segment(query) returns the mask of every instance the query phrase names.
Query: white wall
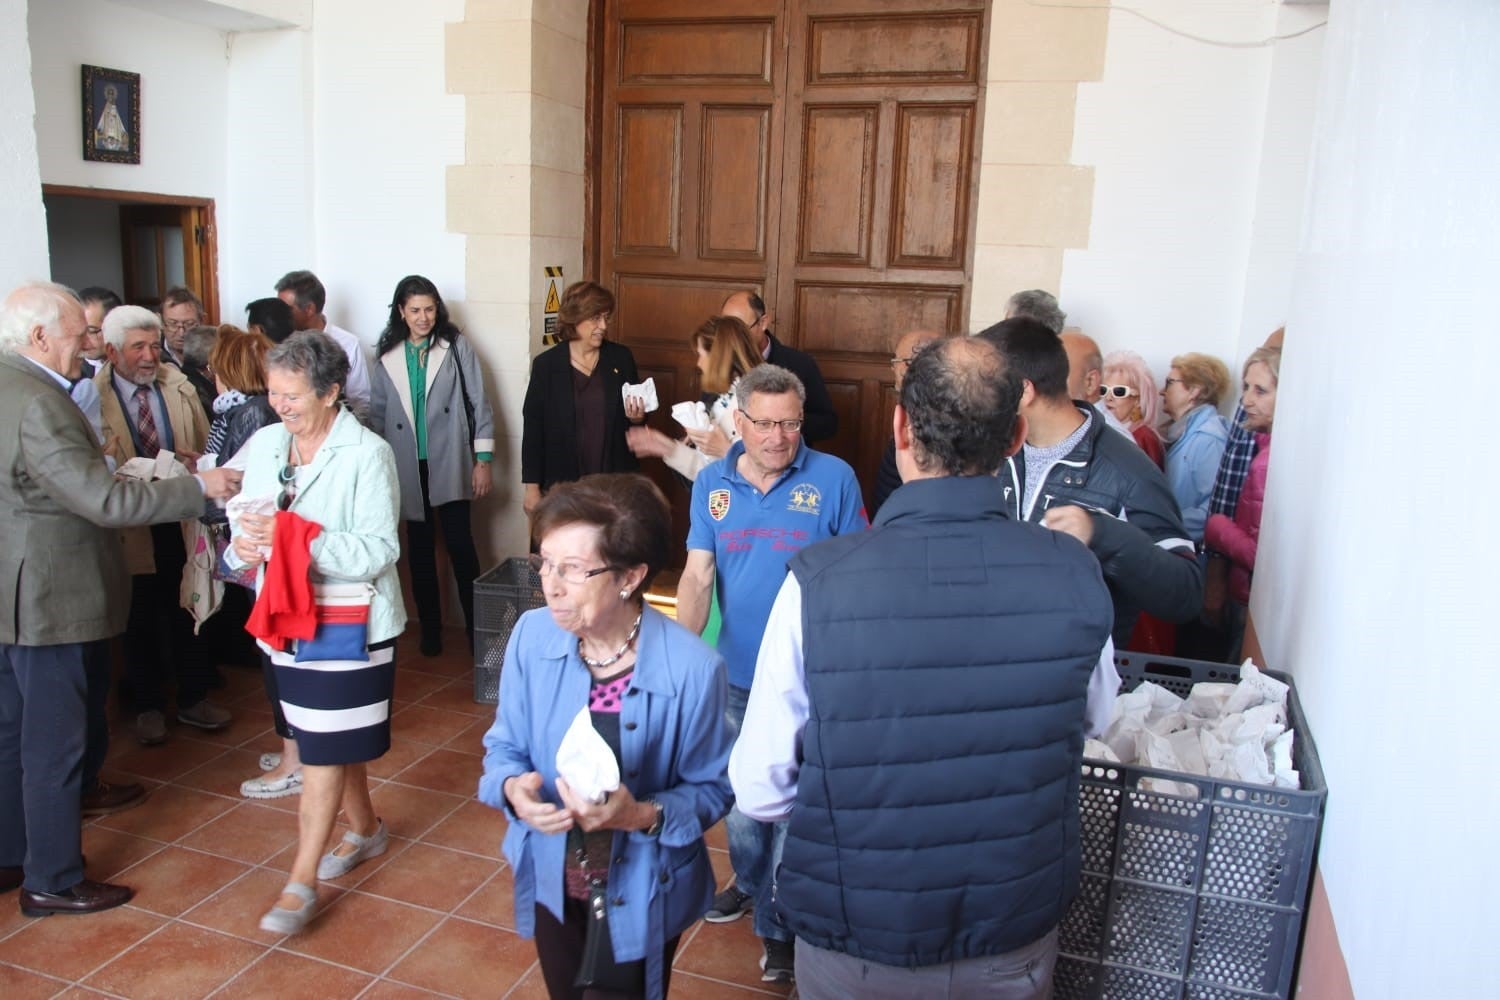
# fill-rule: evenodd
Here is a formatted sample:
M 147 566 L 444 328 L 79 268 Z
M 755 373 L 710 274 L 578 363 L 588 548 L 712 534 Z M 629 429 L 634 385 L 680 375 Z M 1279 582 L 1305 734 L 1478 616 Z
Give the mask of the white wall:
M 106 287 L 123 296 L 130 293 L 123 287 L 123 266 L 118 201 L 48 195 L 44 200 L 50 257 L 51 279 L 76 289 L 95 286 Z
M 0 103 L 0 191 L 6 192 L 0 203 L 0 277 L 0 296 L 26 280 L 49 276 L 46 224 L 42 204 L 34 122 L 34 106 L 26 0 L 0 0 L 0 92 L 6 96 Z
M 1066 252 L 1060 296 L 1071 321 L 1094 335 L 1105 349 L 1130 348 L 1142 353 L 1162 377 L 1172 354 L 1195 349 L 1219 355 L 1233 366 L 1238 358 L 1248 263 L 1256 237 L 1271 241 L 1275 223 L 1294 226 L 1303 199 L 1298 137 L 1305 138 L 1310 111 L 1299 107 L 1300 89 L 1315 89 L 1321 31 L 1299 42 L 1298 59 L 1278 58 L 1276 87 L 1272 90 L 1274 48 L 1229 48 L 1194 42 L 1116 8 L 1111 11 L 1104 78 L 1079 86 L 1072 160 L 1095 169 L 1095 182 L 1088 248 Z M 1259 40 L 1278 33 L 1277 6 L 1260 0 L 1141 0 L 1130 5 L 1181 31 L 1219 40 Z M 1284 315 L 1290 274 L 1268 265 L 1258 269 L 1255 293 L 1273 315 Z M 1327 8 L 1315 7 L 1287 17 L 1305 22 L 1320 20 Z M 1275 136 L 1262 164 L 1263 135 Z
M 101 0 L 52 0 L 29 4 L 32 74 L 37 104 L 36 129 L 41 176 L 44 183 L 96 187 L 223 199 L 225 192 L 225 149 L 228 64 L 223 33 Z M 97 65 L 141 74 L 141 163 L 137 165 L 89 162 L 82 159 L 80 93 L 82 64 Z
M 313 133 L 317 136 L 313 167 L 315 263 L 310 264 L 328 288 L 330 318 L 373 344 L 387 321 L 392 290 L 403 276 L 416 272 L 433 279 L 458 322 L 463 323 L 465 287 L 464 237 L 447 232 L 445 169 L 464 159 L 463 99 L 445 92 L 444 23 L 463 19 L 463 0 L 440 0 L 423 4 L 418 17 L 403 0 L 321 0 L 316 4 L 312 48 Z
M 1387 0 L 1332 5 L 1305 231 L 1297 268 L 1252 609 L 1268 662 L 1295 672 L 1330 790 L 1319 863 L 1355 992 L 1362 1000 L 1495 996 L 1494 918 L 1500 875 L 1488 852 L 1500 828 L 1490 741 L 1495 728 L 1494 610 L 1500 542 L 1491 509 L 1500 479 L 1485 447 L 1495 405 L 1482 380 L 1500 368 L 1500 339 L 1495 336 L 1495 283 L 1500 271 L 1500 103 L 1500 8 L 1490 0 Z
M 228 74 L 227 195 L 219 211 L 221 298 L 225 320 L 242 325 L 246 303 L 274 294 L 274 282 L 291 269 L 315 268 L 316 243 L 313 220 L 311 108 L 314 103 L 305 66 L 311 44 L 309 34 L 299 29 L 233 34 Z

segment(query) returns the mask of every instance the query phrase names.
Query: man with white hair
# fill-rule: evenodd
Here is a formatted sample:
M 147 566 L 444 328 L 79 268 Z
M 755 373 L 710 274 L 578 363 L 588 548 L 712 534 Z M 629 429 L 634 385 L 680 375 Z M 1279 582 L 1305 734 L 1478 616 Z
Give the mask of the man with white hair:
M 219 469 L 196 476 L 148 483 L 115 479 L 105 465 L 97 437 L 68 394 L 69 380 L 78 377 L 85 321 L 82 305 L 66 287 L 37 282 L 14 290 L 0 305 L 0 464 L 0 508 L 7 512 L 0 525 L 0 693 L 0 893 L 20 888 L 19 907 L 26 916 L 97 912 L 129 901 L 131 889 L 85 879 L 81 854 L 80 799 L 89 693 L 108 689 L 108 640 L 125 625 L 127 584 L 118 528 L 191 516 L 201 510 L 205 497 L 224 498 L 238 491 L 238 474 Z M 103 687 L 89 682 L 102 672 Z
M 135 714 L 134 735 L 144 745 L 160 744 L 166 740 L 164 673 L 176 669 L 178 721 L 199 728 L 218 731 L 232 722 L 230 712 L 206 700 L 214 675 L 200 638 L 194 634 L 190 615 L 180 607 L 179 591 L 186 554 L 183 531 L 177 522 L 127 530 L 123 539 L 132 582 L 130 613 L 124 640 L 127 676 L 131 683 Z M 155 459 L 160 451 L 173 451 L 192 469 L 207 437 L 207 421 L 193 386 L 178 368 L 160 361 L 161 319 L 146 308 L 124 305 L 109 312 L 104 322 L 107 362 L 95 377 L 106 431 L 115 438 L 116 458 L 120 464 L 136 456 Z

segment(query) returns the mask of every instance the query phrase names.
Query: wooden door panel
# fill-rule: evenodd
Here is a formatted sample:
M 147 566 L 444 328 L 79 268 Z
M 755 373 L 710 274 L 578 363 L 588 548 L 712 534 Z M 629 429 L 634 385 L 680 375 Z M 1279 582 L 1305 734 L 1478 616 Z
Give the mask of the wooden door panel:
M 919 12 L 887 15 L 832 16 L 811 14 L 807 31 L 807 83 L 812 84 L 891 84 L 949 82 L 977 83 L 983 33 L 983 11 L 946 14 Z M 975 4 L 913 3 L 910 7 L 971 7 Z M 804 5 L 810 10 L 832 6 L 852 6 L 846 3 L 834 5 L 809 2 Z
M 799 217 L 798 262 L 802 264 L 869 265 L 876 196 L 876 169 L 879 104 L 829 105 L 807 108 L 802 123 L 801 146 L 804 151 L 800 183 L 803 195 Z
M 691 9 L 712 8 L 714 4 L 620 4 L 627 12 L 621 18 L 618 80 L 621 85 L 651 85 L 679 87 L 687 85 L 736 83 L 770 86 L 772 81 L 775 17 L 729 19 L 694 16 Z M 719 6 L 742 8 L 753 5 L 736 3 Z
M 698 209 L 700 230 L 698 242 L 700 258 L 749 261 L 764 269 L 767 252 L 766 220 L 768 211 L 770 126 L 773 111 L 770 105 L 705 105 L 702 112 L 701 199 Z
M 967 257 L 967 210 L 970 203 L 969 177 L 973 148 L 974 104 L 902 104 L 896 110 L 896 135 L 890 233 L 890 265 L 894 267 L 930 267 L 950 270 L 961 269 Z
M 619 108 L 618 171 L 618 190 L 631 192 L 631 197 L 620 202 L 615 242 L 616 252 L 622 254 L 660 254 L 676 256 L 680 249 L 680 193 L 683 135 L 683 109 L 679 106 L 623 106 Z
M 906 331 L 922 329 L 940 332 L 957 329 L 962 317 L 961 306 L 963 290 L 960 286 L 930 286 L 866 283 L 837 284 L 805 282 L 797 284 L 795 322 L 802 335 L 802 347 L 820 357 L 845 357 L 883 364 L 889 377 L 889 360 L 893 339 Z

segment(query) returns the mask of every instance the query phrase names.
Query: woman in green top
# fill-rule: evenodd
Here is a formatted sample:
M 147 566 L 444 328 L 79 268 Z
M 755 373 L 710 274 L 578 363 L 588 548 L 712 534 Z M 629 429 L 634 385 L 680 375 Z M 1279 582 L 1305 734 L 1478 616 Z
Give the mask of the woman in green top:
M 441 653 L 441 604 L 434 553 L 434 520 L 440 526 L 458 586 L 471 648 L 473 643 L 473 581 L 479 572 L 470 519 L 471 500 L 491 491 L 492 419 L 478 359 L 469 341 L 451 321 L 437 288 L 425 277 L 414 275 L 402 279 L 395 289 L 388 323 L 376 347 L 380 363 L 373 367 L 370 426 L 390 443 L 396 457 L 411 579 L 421 625 L 421 653 L 432 657 Z

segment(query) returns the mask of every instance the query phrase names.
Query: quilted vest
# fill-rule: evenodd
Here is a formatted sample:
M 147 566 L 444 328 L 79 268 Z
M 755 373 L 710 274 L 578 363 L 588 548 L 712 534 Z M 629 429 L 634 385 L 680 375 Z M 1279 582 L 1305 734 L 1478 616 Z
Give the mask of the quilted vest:
M 991 477 L 914 480 L 893 494 L 870 531 L 821 543 L 799 553 L 789 565 L 802 588 L 805 668 L 809 705 L 798 788 L 774 898 L 794 934 L 814 945 L 885 965 L 917 967 L 1008 952 L 1042 937 L 1061 920 L 1078 885 L 1080 863 L 1078 802 L 1087 686 L 1112 624 L 1111 601 L 1094 555 L 1071 537 L 1010 518 Z

